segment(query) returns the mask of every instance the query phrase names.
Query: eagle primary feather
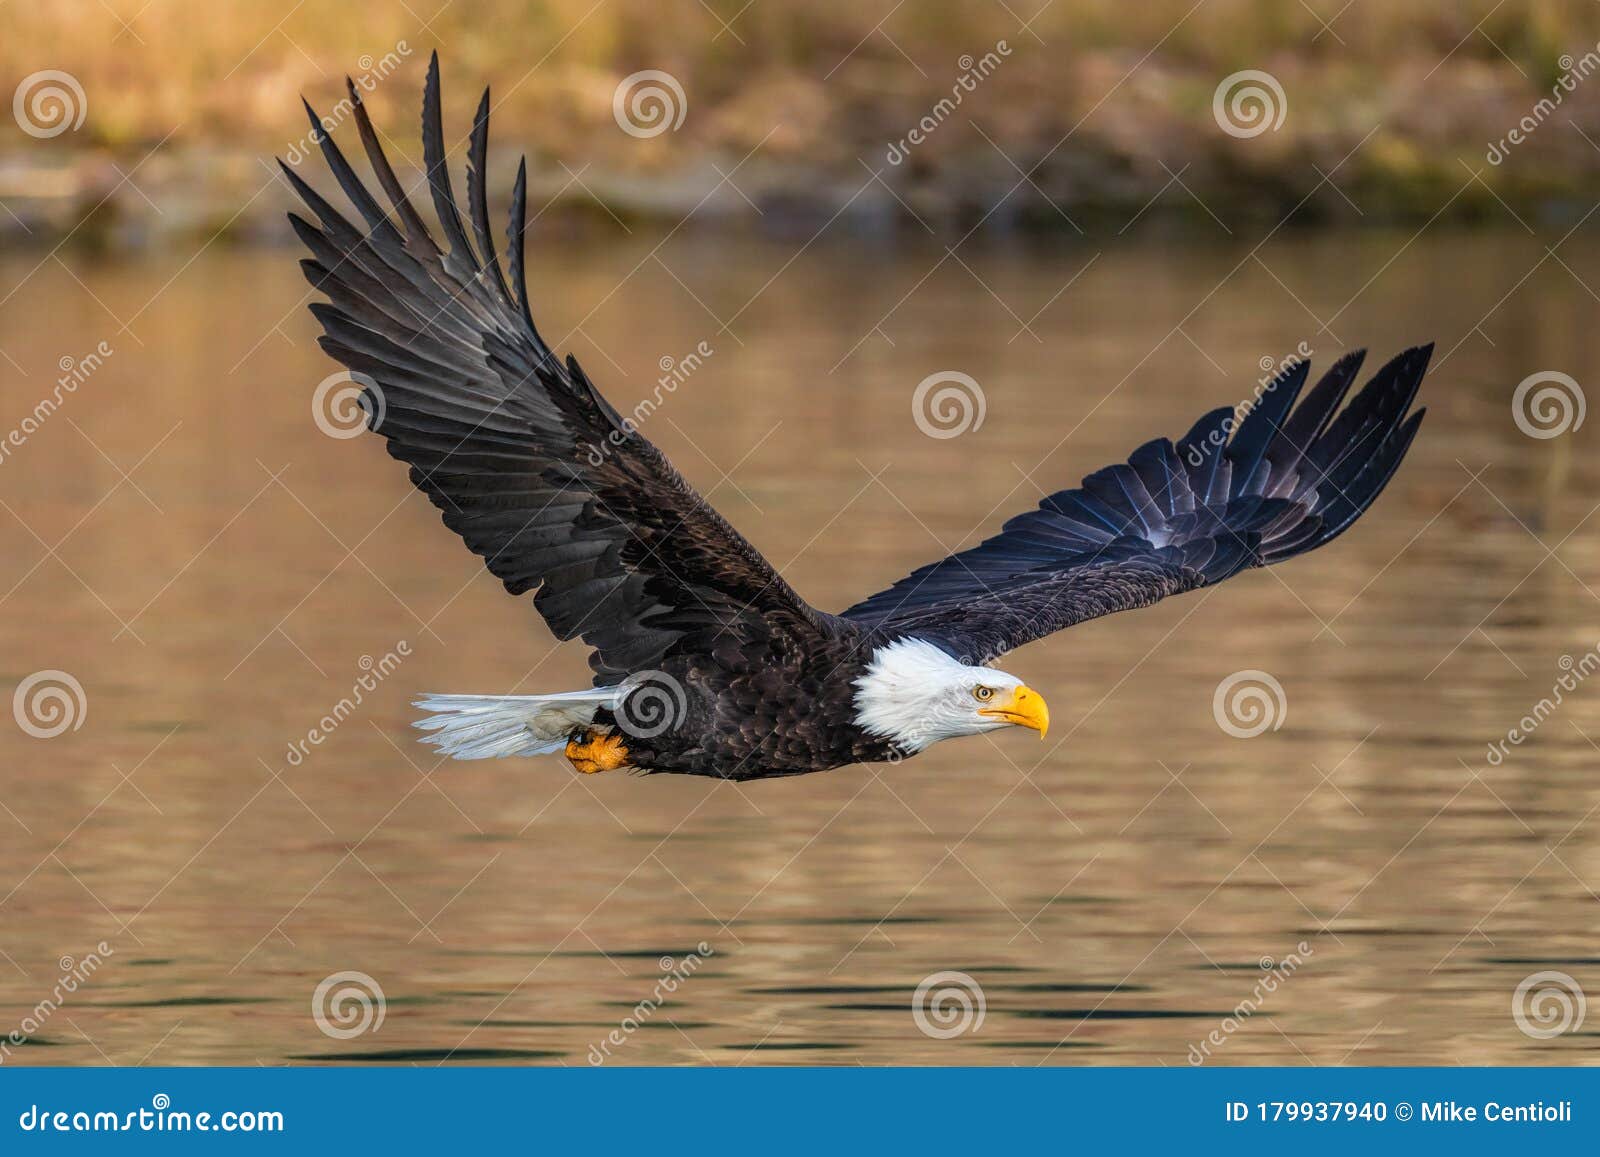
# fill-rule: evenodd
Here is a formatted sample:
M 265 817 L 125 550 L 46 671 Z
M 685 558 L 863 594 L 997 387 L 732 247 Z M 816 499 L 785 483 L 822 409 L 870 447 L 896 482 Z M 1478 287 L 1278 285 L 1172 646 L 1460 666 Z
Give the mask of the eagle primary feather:
M 326 164 L 365 227 L 354 225 L 285 164 L 285 176 L 317 221 L 290 216 L 310 255 L 301 268 L 328 300 L 310 307 L 324 331 L 319 343 L 367 389 L 373 428 L 454 530 L 513 595 L 526 594 L 559 639 L 581 638 L 592 650 L 595 690 L 543 696 L 437 696 L 422 700 L 430 740 L 459 758 L 551 752 L 562 744 L 582 771 L 615 766 L 746 779 L 795 774 L 915 752 L 936 739 L 1017 723 L 1043 732 L 1049 720 L 1037 693 L 984 665 L 1013 648 L 1086 619 L 1144 605 L 1321 547 L 1348 528 L 1392 478 L 1424 415 L 1411 409 L 1432 347 L 1412 348 L 1389 363 L 1342 409 L 1363 359 L 1343 356 L 1302 400 L 1309 365 L 1295 361 L 1272 380 L 1235 430 L 1232 408 L 1211 411 L 1177 442 L 1159 438 L 1014 519 L 981 545 L 926 565 L 836 617 L 813 609 L 600 394 L 573 357 L 560 361 L 535 328 L 525 277 L 526 161 L 517 169 L 503 272 L 490 229 L 486 189 L 490 96 L 484 91 L 469 135 L 465 220 L 449 178 L 436 55 L 425 83 L 421 130 L 428 192 L 447 246 L 440 248 L 387 160 L 357 88 L 346 82 L 362 150 L 391 209 L 380 206 L 306 104 Z M 652 682 L 670 690 L 667 727 L 629 725 Z

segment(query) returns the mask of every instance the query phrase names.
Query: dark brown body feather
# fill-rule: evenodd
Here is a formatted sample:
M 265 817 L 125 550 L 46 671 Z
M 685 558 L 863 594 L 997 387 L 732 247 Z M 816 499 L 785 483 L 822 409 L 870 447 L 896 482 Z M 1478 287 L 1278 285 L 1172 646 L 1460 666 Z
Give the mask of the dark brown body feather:
M 809 640 L 801 645 L 778 639 L 761 649 L 724 651 L 721 656 L 679 655 L 666 661 L 661 674 L 683 689 L 683 709 L 657 734 L 653 716 L 623 704 L 618 730 L 623 734 L 631 765 L 646 771 L 676 771 L 738 779 L 770 778 L 824 770 L 853 763 L 882 761 L 897 755 L 893 743 L 867 734 L 854 724 L 854 681 L 864 672 L 871 649 L 867 633 L 846 625 L 834 640 Z M 641 687 L 660 686 L 660 679 L 648 676 Z M 613 723 L 608 714 L 596 722 Z

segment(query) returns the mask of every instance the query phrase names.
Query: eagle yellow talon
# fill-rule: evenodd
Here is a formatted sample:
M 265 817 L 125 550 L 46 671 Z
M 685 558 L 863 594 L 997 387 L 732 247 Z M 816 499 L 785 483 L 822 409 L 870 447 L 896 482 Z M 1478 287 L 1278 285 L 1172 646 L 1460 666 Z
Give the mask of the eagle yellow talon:
M 620 736 L 589 731 L 576 736 L 567 743 L 564 753 L 576 770 L 583 774 L 592 774 L 627 766 L 628 752 Z

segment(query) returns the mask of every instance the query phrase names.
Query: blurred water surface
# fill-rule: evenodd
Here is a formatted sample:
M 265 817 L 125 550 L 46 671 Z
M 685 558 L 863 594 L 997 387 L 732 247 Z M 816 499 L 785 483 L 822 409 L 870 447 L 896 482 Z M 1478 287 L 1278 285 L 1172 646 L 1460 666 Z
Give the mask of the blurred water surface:
M 561 645 L 460 546 L 375 440 L 326 437 L 312 420 L 312 392 L 335 368 L 315 347 L 294 253 L 217 249 L 123 260 L 24 252 L 0 259 L 1 427 L 18 430 L 63 372 L 105 343 L 111 354 L 0 462 L 0 667 L 7 690 L 41 669 L 68 672 L 85 692 L 78 728 L 46 740 L 0 726 L 0 1034 L 35 1017 L 62 973 L 106 947 L 95 976 L 46 1013 L 8 1060 L 56 1064 L 512 1061 L 585 1065 L 606 1048 L 617 1063 L 1190 1063 L 1211 1031 L 1210 1063 L 1569 1063 L 1593 1054 L 1593 1028 L 1539 1040 L 1518 1029 L 1512 992 L 1545 969 L 1599 987 L 1600 688 L 1580 687 L 1498 766 L 1486 754 L 1600 638 L 1600 485 L 1590 425 L 1551 440 L 1526 437 L 1512 420 L 1511 391 L 1531 372 L 1558 369 L 1586 382 L 1597 364 L 1600 254 L 1590 231 L 1541 237 L 1514 228 L 1482 233 L 1276 234 L 1267 242 L 963 246 L 645 236 L 544 244 L 532 274 L 544 332 L 570 347 L 623 410 L 660 393 L 643 428 L 815 604 L 836 610 L 1160 434 L 1179 435 L 1203 410 L 1247 398 L 1265 363 L 1307 345 L 1319 366 L 1358 343 L 1381 359 L 1418 340 L 1440 342 L 1419 442 L 1377 509 L 1332 548 L 1208 592 L 1087 625 L 1012 655 L 1004 665 L 1049 697 L 1055 726 L 1045 744 L 1022 732 L 948 743 L 909 763 L 737 786 L 684 777 L 576 776 L 558 759 L 438 765 L 408 727 L 417 691 L 557 691 L 587 684 L 584 650 Z M 953 439 L 925 436 L 912 417 L 914 387 L 939 370 L 969 373 L 984 393 L 983 424 Z M 1269 673 L 1285 692 L 1276 730 L 1236 739 L 1212 715 L 1218 683 L 1249 669 Z M 312 1012 L 318 983 L 339 972 L 366 973 L 384 992 L 382 1024 L 330 1036 Z M 946 970 L 969 975 L 985 1010 L 948 1039 L 922 1031 L 912 1006 L 919 983 Z M 330 730 L 322 721 L 366 674 L 376 688 Z M 693 952 L 691 974 L 656 1008 L 657 982 Z M 659 391 L 656 380 L 703 344 L 712 352 Z

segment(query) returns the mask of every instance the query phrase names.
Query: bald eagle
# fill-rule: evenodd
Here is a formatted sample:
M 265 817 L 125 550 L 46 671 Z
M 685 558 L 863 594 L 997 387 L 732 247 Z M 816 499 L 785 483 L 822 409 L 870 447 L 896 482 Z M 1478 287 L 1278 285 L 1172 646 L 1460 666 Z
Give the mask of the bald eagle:
M 1383 367 L 1341 408 L 1364 360 L 1358 351 L 1340 358 L 1307 393 L 1308 362 L 1295 360 L 1275 376 L 1237 424 L 1232 406 L 1211 410 L 1176 442 L 1161 437 L 1013 518 L 982 544 L 933 562 L 837 615 L 813 608 L 603 396 L 572 357 L 558 359 L 534 325 L 524 277 L 526 161 L 514 180 L 505 273 L 489 228 L 485 184 L 490 98 L 484 91 L 469 140 L 465 223 L 447 169 L 436 55 L 425 80 L 421 131 L 428 189 L 446 245 L 436 243 L 385 156 L 356 86 L 347 82 L 351 112 L 370 167 L 392 208 L 380 205 L 306 103 L 314 140 L 362 224 L 347 219 L 287 166 L 282 171 L 319 223 L 291 214 L 293 228 L 312 254 L 300 264 L 312 285 L 330 300 L 309 307 L 324 330 L 319 344 L 362 385 L 366 421 L 463 540 L 514 597 L 532 591 L 534 607 L 559 639 L 581 638 L 592 650 L 593 688 L 547 695 L 423 697 L 425 741 L 458 760 L 563 752 L 580 773 L 623 768 L 750 780 L 906 757 L 942 740 L 1018 725 L 1045 734 L 1050 718 L 1042 695 L 989 664 L 1012 649 L 1088 619 L 1143 606 L 1320 548 L 1348 529 L 1380 494 L 1409 448 L 1425 412 L 1411 411 L 1432 347 L 1410 348 Z

